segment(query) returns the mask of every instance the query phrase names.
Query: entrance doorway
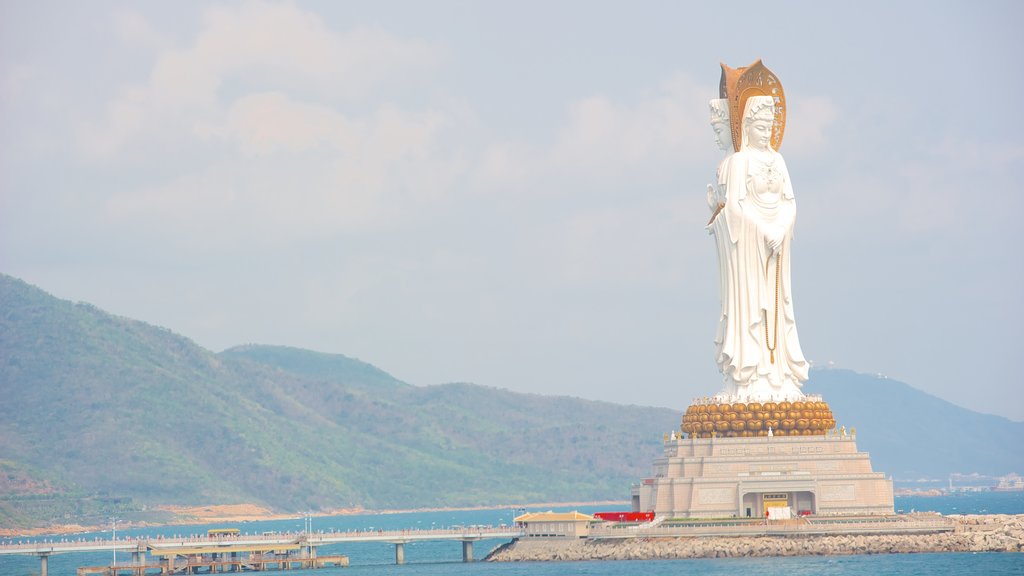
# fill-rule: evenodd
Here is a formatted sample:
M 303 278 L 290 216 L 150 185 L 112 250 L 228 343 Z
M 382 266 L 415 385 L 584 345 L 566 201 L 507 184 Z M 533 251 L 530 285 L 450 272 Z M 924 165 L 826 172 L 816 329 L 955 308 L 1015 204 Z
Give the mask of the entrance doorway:
M 754 492 L 743 494 L 739 508 L 738 513 L 750 517 L 764 518 L 767 510 L 774 507 L 789 507 L 793 516 L 817 514 L 817 503 L 815 493 L 811 490 L 802 490 L 800 491 L 788 491 Z

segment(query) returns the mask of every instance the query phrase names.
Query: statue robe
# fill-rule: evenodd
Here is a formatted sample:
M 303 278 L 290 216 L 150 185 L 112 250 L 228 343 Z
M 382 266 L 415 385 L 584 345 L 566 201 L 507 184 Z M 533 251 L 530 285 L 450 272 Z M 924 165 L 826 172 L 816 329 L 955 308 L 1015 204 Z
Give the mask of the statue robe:
M 720 268 L 721 313 L 715 340 L 715 358 L 725 382 L 723 393 L 761 401 L 801 398 L 800 386 L 808 377 L 808 365 L 800 348 L 793 307 L 790 274 L 790 246 L 796 210 L 792 187 L 784 160 L 777 152 L 762 155 L 745 147 L 722 162 L 719 171 L 719 189 L 724 190 L 726 206 L 712 225 L 718 251 Z M 782 264 L 778 272 L 778 328 L 776 333 L 776 262 L 779 255 L 768 248 L 768 238 L 781 235 L 783 239 L 780 249 Z M 767 346 L 775 342 L 774 363 Z

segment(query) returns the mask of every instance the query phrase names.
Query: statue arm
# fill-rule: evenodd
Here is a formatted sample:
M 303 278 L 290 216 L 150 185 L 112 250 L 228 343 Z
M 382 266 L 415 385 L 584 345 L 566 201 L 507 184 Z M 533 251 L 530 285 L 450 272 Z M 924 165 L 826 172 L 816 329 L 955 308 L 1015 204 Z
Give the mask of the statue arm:
M 724 203 L 718 201 L 719 195 L 715 186 L 711 184 L 707 184 L 707 200 L 709 208 L 712 212 L 711 216 L 705 228 L 709 234 L 715 234 L 715 223 L 724 207 Z
M 706 227 L 709 231 L 709 233 L 713 233 L 712 228 L 715 222 L 726 207 L 727 195 L 726 187 L 731 155 L 729 155 L 720 162 L 716 172 L 716 184 L 707 184 L 707 200 L 709 208 L 713 213 Z
M 728 175 L 732 154 L 722 159 L 719 164 L 716 171 L 716 183 L 707 185 L 707 199 L 709 207 L 713 212 L 719 212 L 719 205 L 725 202 L 726 195 L 725 188 L 726 186 L 725 181 Z
M 746 197 L 747 175 L 747 166 L 746 157 L 740 153 L 735 153 L 726 159 L 720 169 L 720 186 L 724 191 L 726 204 L 723 209 L 728 237 L 731 243 L 735 244 L 738 239 L 738 233 L 742 226 L 743 216 L 743 210 L 740 202 Z

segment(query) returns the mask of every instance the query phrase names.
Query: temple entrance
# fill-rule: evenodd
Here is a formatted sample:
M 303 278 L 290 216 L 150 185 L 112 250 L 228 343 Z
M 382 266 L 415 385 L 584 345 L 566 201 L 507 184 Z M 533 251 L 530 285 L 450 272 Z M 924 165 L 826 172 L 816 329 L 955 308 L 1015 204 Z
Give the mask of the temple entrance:
M 788 518 L 792 516 L 792 507 L 790 503 L 792 494 L 788 492 L 774 492 L 770 493 L 762 493 L 761 498 L 765 517 L 775 517 Z
M 747 493 L 743 495 L 740 506 L 740 516 L 765 518 L 769 510 L 773 508 L 789 508 L 791 516 L 804 516 L 816 513 L 816 499 L 813 491 L 795 491 L 789 492 L 774 491 L 770 492 L 757 492 Z

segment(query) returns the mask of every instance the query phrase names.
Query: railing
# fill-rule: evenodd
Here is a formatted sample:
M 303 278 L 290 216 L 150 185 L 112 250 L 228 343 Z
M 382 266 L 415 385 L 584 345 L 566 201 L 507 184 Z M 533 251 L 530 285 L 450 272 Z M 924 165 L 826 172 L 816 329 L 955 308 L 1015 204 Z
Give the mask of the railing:
M 313 533 L 309 535 L 309 542 L 314 544 L 350 541 L 399 541 L 422 540 L 475 540 L 497 538 L 512 538 L 521 536 L 524 532 L 520 527 L 476 527 L 412 530 L 373 530 L 338 532 L 322 533 Z
M 45 554 L 92 551 L 144 551 L 149 548 L 166 549 L 206 546 L 254 545 L 267 544 L 286 544 L 317 545 L 344 542 L 371 541 L 456 540 L 478 540 L 496 538 L 513 538 L 521 536 L 524 532 L 519 527 L 465 527 L 418 530 L 357 530 L 330 532 L 269 534 L 263 535 L 236 535 L 211 537 L 200 535 L 181 537 L 137 537 L 114 540 L 40 540 L 20 543 L 6 542 L 0 543 L 0 554 Z
M 116 549 L 120 551 L 137 551 L 146 549 L 144 541 L 136 540 L 75 540 L 55 541 L 43 540 L 20 543 L 8 543 L 0 544 L 0 554 L 33 554 L 92 551 L 107 551 Z

